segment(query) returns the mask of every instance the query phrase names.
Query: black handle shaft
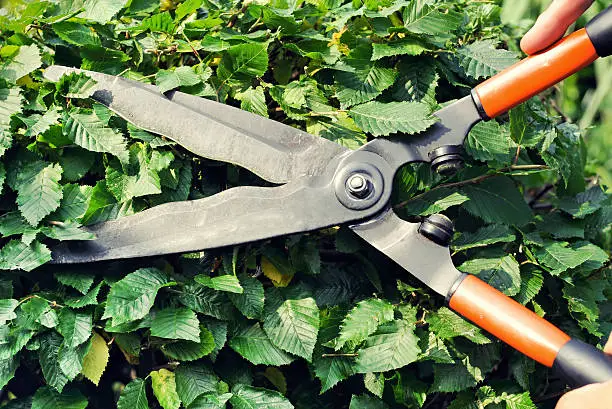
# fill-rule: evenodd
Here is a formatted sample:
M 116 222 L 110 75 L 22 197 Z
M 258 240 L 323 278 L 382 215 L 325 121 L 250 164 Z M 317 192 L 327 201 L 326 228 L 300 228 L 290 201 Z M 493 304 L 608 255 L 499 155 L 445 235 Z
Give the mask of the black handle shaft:
M 612 6 L 609 6 L 589 22 L 585 27 L 588 35 L 592 42 L 598 55 L 601 57 L 606 57 L 612 55 Z
M 600 350 L 591 345 L 575 339 L 570 339 L 559 351 L 553 364 L 553 370 L 561 377 L 572 387 L 579 387 L 595 383 L 600 383 L 612 380 L 612 356 L 607 355 Z

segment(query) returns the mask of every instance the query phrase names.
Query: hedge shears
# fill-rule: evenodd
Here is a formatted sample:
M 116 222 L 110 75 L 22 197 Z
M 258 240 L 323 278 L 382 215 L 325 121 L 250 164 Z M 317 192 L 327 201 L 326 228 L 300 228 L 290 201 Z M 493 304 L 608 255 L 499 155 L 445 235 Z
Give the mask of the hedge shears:
M 211 159 L 236 164 L 279 186 L 273 187 L 240 186 L 203 199 L 163 204 L 129 216 L 82 228 L 95 234 L 96 240 L 63 242 L 52 249 L 54 263 L 81 263 L 188 252 L 234 245 L 346 224 L 358 235 L 389 257 L 446 300 L 451 309 L 529 357 L 556 370 L 569 385 L 576 386 L 612 380 L 612 358 L 590 345 L 570 337 L 553 325 L 476 277 L 459 272 L 453 264 L 448 247 L 453 231 L 452 221 L 443 215 L 432 215 L 418 223 L 403 221 L 393 211 L 390 205 L 394 173 L 402 166 L 414 162 L 429 162 L 436 171 L 451 168 L 461 160 L 461 147 L 469 131 L 476 123 L 494 118 L 602 57 L 612 54 L 612 6 L 588 23 L 586 27 L 562 39 L 545 51 L 522 60 L 474 88 L 469 95 L 435 112 L 438 121 L 425 132 L 410 138 L 398 136 L 375 139 L 354 151 L 286 125 L 219 103 L 176 91 L 162 93 L 154 86 L 114 76 L 53 65 L 45 70 L 44 76 L 53 81 L 70 72 L 84 72 L 98 82 L 92 98 L 136 126 L 171 139 L 193 153 Z

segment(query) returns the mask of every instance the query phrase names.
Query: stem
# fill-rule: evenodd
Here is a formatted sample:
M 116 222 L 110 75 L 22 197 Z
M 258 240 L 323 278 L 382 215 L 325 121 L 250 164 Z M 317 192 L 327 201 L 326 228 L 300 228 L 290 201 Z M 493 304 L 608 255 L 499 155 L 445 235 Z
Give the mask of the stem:
M 187 42 L 193 53 L 199 61 L 200 64 L 203 63 L 203 62 L 199 54 L 196 49 L 192 46 L 191 42 L 186 35 L 182 31 L 182 35 Z
M 331 353 L 327 354 L 323 354 L 320 356 L 324 358 L 333 357 L 358 357 L 358 354 L 356 353 Z

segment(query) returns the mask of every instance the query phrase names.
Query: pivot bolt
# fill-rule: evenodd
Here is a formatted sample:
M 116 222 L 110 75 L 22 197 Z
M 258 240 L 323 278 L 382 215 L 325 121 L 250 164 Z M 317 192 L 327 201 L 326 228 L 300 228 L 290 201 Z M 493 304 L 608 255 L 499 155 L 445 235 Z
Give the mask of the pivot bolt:
M 351 195 L 356 198 L 362 199 L 368 197 L 372 190 L 372 184 L 368 177 L 358 173 L 350 175 L 346 182 L 346 186 L 347 192 Z
M 435 214 L 426 218 L 420 225 L 418 230 L 420 234 L 439 245 L 447 247 L 452 239 L 454 229 L 452 221 L 447 217 L 441 214 Z
M 432 151 L 429 155 L 431 162 L 432 169 L 443 176 L 451 176 L 463 167 L 462 148 L 461 146 L 451 145 L 445 145 L 447 146 L 442 146 Z

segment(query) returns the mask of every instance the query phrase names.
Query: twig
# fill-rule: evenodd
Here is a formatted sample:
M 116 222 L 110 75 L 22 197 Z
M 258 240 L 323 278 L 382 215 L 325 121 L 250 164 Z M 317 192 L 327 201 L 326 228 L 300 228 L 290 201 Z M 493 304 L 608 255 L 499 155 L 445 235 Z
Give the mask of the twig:
M 321 356 L 322 358 L 335 357 L 357 357 L 359 356 L 358 353 L 331 353 L 327 354 L 322 354 Z
M 437 186 L 424 193 L 415 196 L 394 206 L 395 210 L 404 207 L 410 203 L 410 202 L 423 196 L 427 193 L 444 188 L 450 188 L 459 187 L 472 184 L 477 184 L 483 182 L 483 181 L 493 177 L 498 176 L 506 172 L 518 170 L 541 170 L 548 169 L 548 166 L 544 165 L 513 165 L 495 171 L 494 173 L 482 175 L 474 178 L 462 181 L 443 184 Z
M 183 32 L 182 35 L 187 42 L 193 53 L 199 61 L 201 65 L 203 62 L 199 54 L 195 48 L 194 48 L 189 39 Z
M 531 199 L 528 204 L 530 207 L 532 206 L 539 200 L 544 196 L 551 190 L 555 187 L 551 184 L 549 184 L 546 186 Z

